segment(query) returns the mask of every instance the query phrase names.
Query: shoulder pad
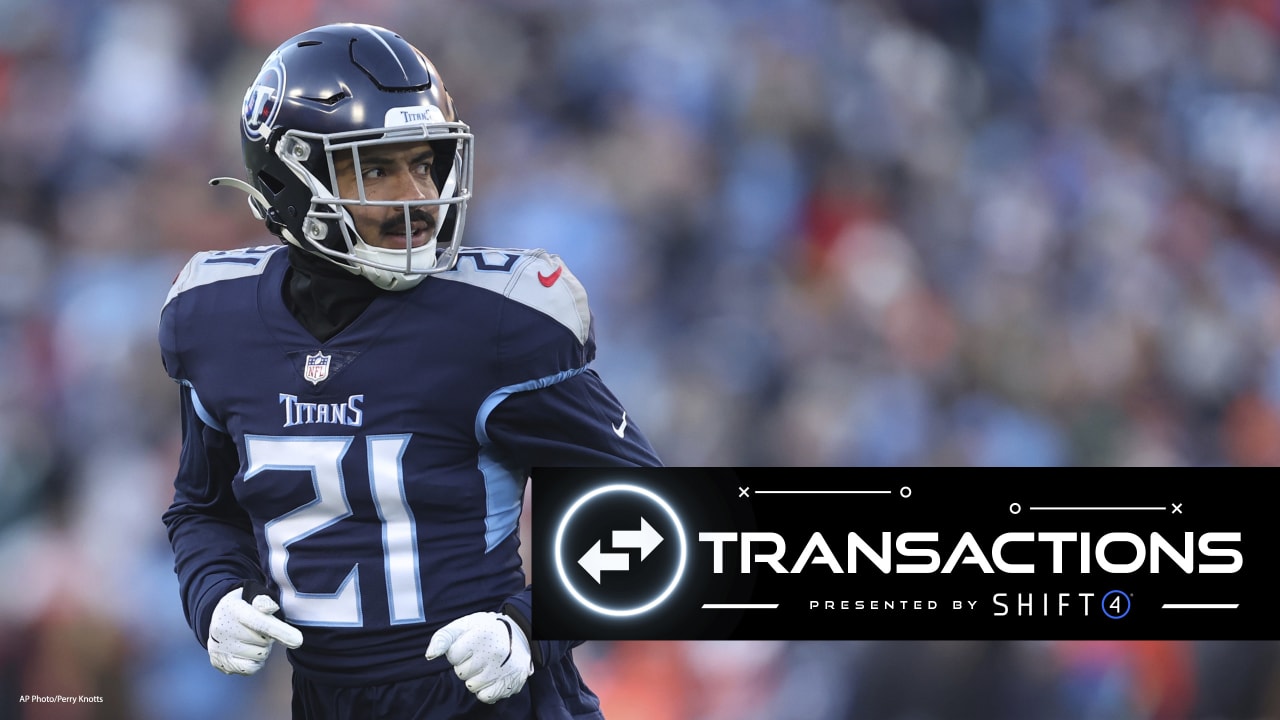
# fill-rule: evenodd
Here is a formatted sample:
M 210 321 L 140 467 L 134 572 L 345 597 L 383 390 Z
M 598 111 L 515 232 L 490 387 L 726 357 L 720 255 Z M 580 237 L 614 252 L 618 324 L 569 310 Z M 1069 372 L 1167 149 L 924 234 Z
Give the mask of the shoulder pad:
M 267 265 L 266 261 L 273 253 L 283 249 L 285 245 L 272 245 L 231 250 L 198 252 L 188 262 L 176 277 L 165 300 L 165 306 L 179 294 L 195 287 L 221 281 L 261 274 Z
M 469 284 L 495 292 L 549 316 L 573 332 L 581 343 L 585 343 L 589 337 L 591 318 L 586 290 L 558 255 L 541 250 L 471 247 L 462 251 L 453 269 L 433 277 Z

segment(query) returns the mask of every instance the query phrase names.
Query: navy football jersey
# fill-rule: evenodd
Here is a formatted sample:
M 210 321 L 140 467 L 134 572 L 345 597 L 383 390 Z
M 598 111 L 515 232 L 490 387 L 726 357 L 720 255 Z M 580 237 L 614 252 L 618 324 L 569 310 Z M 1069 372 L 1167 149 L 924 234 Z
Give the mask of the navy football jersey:
M 166 372 L 183 387 L 184 443 L 173 504 L 165 514 L 188 621 L 203 644 L 214 605 L 238 581 L 261 581 L 278 593 L 284 619 L 302 629 L 305 644 L 288 654 L 297 671 L 322 681 L 350 685 L 390 682 L 448 668 L 443 658 L 429 662 L 422 656 L 435 629 L 473 611 L 495 611 L 526 589 L 517 529 L 529 468 L 554 465 L 656 465 L 660 462 L 643 434 L 589 365 L 596 351 L 585 289 L 557 256 L 538 250 L 466 248 L 453 270 L 427 279 L 409 291 L 381 293 L 354 322 L 326 342 L 319 342 L 288 312 L 282 296 L 288 259 L 285 245 L 195 254 L 174 282 L 162 310 L 159 337 Z

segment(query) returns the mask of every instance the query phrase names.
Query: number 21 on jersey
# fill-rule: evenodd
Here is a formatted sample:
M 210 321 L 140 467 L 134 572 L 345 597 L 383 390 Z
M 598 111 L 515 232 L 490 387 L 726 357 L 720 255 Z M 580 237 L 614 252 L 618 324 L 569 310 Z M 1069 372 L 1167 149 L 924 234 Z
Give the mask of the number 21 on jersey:
M 359 565 L 355 563 L 334 593 L 310 593 L 298 591 L 287 571 L 290 546 L 353 515 L 341 463 L 355 438 L 348 436 L 312 437 L 307 438 L 245 435 L 247 464 L 244 479 L 247 483 L 266 470 L 309 471 L 315 488 L 315 499 L 264 524 L 270 573 L 281 590 L 281 604 L 290 622 L 306 625 L 357 627 L 364 625 L 359 588 Z M 405 492 L 402 459 L 410 438 L 409 434 L 367 436 L 368 478 L 382 528 L 382 547 L 390 618 L 392 625 L 424 621 L 416 526 Z

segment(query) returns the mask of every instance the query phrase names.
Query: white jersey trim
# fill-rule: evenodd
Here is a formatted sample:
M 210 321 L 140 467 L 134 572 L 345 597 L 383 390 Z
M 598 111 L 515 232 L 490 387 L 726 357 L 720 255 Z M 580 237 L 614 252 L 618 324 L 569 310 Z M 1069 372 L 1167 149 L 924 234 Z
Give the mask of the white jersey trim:
M 492 291 L 549 316 L 571 331 L 580 343 L 586 343 L 590 331 L 591 317 L 586 290 L 558 255 L 542 250 L 466 247 L 452 270 L 432 277 L 464 283 Z
M 180 294 L 193 288 L 221 281 L 259 275 L 265 270 L 268 258 L 275 252 L 285 249 L 285 245 L 272 245 L 220 251 L 204 251 L 196 253 L 187 263 L 175 279 L 164 302 L 164 307 Z

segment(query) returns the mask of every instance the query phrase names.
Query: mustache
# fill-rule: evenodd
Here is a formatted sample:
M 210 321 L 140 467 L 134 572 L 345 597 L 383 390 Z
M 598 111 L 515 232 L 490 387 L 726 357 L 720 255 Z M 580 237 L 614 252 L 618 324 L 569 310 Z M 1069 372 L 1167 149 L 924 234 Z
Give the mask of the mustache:
M 435 229 L 437 222 L 433 214 L 422 208 L 414 208 L 408 213 L 408 221 L 413 224 L 425 223 L 427 232 L 431 234 Z M 384 221 L 380 227 L 380 232 L 384 234 L 399 234 L 404 231 L 406 223 L 405 215 L 401 214 L 396 217 Z

